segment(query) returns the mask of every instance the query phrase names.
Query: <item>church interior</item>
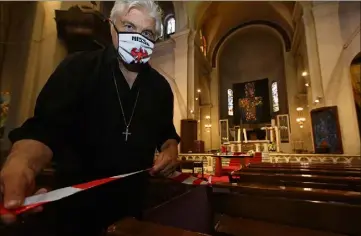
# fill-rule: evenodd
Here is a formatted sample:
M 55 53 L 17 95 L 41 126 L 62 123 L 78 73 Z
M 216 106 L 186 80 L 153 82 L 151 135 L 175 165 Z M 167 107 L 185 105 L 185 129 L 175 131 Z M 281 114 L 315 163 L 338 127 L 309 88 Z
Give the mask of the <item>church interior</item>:
M 339 1 L 157 1 L 163 11 L 162 35 L 156 42 L 150 65 L 168 80 L 174 95 L 174 124 L 181 139 L 179 150 L 180 171 L 212 183 L 211 187 L 181 184 L 155 179 L 150 190 L 149 207 L 143 223 L 132 219 L 125 219 L 110 226 L 107 235 L 312 235 L 361 235 L 361 228 L 357 219 L 361 212 L 361 91 L 360 2 Z M 32 116 L 37 96 L 56 66 L 69 54 L 79 51 L 101 49 L 111 43 L 108 23 L 103 20 L 109 16 L 114 1 L 34 1 L 12 2 L 2 1 L 0 5 L 0 167 L 11 147 L 7 134 Z M 48 167 L 39 177 L 38 186 L 51 186 L 52 168 Z M 174 217 L 165 217 L 170 208 Z

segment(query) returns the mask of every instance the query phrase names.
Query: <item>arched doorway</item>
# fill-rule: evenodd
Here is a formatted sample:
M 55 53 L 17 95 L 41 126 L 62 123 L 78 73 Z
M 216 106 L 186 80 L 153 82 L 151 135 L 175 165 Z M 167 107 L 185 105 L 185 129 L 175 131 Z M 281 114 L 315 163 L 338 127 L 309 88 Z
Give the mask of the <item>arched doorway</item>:
M 351 80 L 352 89 L 354 98 L 355 107 L 357 116 L 358 126 L 360 137 L 361 135 L 361 86 L 361 51 L 353 60 L 350 66 Z

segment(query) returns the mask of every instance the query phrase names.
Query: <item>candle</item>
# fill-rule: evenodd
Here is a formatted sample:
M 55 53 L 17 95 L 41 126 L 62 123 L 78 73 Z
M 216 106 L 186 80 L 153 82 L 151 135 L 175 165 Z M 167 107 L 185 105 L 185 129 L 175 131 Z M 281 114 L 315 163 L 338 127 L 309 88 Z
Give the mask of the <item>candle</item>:
M 237 141 L 239 141 L 240 143 L 241 139 L 241 130 L 239 129 L 237 129 Z
M 279 143 L 280 139 L 280 135 L 278 127 L 276 125 L 275 129 L 276 141 L 276 151 L 279 152 L 280 152 L 280 148 L 279 145 L 280 147 Z
M 266 135 L 265 140 L 269 140 L 269 130 L 267 129 L 265 129 Z
M 271 119 L 271 126 L 274 127 L 276 123 L 275 120 L 276 119 Z
M 270 140 L 272 144 L 274 141 L 273 129 L 268 130 L 270 131 Z
M 246 129 L 243 129 L 244 141 L 247 142 L 248 140 L 247 141 L 247 136 Z

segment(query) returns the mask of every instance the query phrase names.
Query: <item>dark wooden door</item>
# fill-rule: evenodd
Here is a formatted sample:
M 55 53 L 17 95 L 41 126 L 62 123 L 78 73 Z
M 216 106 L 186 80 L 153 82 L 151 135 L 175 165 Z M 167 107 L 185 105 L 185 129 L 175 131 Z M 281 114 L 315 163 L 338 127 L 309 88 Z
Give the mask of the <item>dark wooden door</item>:
M 181 120 L 181 136 L 180 149 L 181 153 L 185 153 L 194 152 L 194 143 L 197 139 L 197 120 L 187 119 L 183 119 L 185 120 Z

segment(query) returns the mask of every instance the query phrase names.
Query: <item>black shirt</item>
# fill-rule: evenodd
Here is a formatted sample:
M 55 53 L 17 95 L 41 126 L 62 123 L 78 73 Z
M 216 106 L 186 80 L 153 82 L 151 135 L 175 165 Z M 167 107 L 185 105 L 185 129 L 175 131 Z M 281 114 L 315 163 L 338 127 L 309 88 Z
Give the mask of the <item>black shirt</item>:
M 115 49 L 110 47 L 103 50 L 77 53 L 66 58 L 58 67 L 48 80 L 37 99 L 34 116 L 26 121 L 21 127 L 14 130 L 9 134 L 9 139 L 13 142 L 24 139 L 30 139 L 37 140 L 47 145 L 53 151 L 58 175 L 62 181 L 60 185 L 67 185 L 104 177 L 145 169 L 152 166 L 155 150 L 160 148 L 167 139 L 179 139 L 173 124 L 173 94 L 169 84 L 165 78 L 147 64 L 144 67 L 138 75 L 131 89 L 119 68 Z M 129 126 L 130 134 L 126 142 L 124 133 L 126 128 L 123 116 L 128 124 L 134 105 L 135 105 L 134 115 Z M 118 98 L 114 78 L 117 82 L 120 98 L 124 109 L 123 115 Z

